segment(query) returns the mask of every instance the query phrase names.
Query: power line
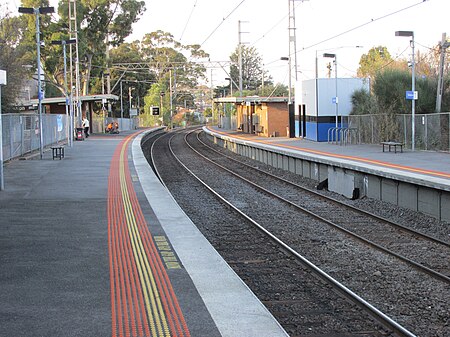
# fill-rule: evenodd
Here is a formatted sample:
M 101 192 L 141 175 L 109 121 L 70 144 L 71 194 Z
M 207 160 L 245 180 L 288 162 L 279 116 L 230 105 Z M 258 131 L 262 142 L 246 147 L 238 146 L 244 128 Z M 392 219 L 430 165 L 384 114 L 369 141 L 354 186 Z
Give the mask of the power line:
M 237 9 L 247 0 L 243 0 L 225 17 L 224 17 L 217 27 L 210 33 L 206 39 L 202 42 L 200 46 L 204 46 L 203 45 L 218 29 Z
M 308 49 L 341 36 L 370 24 L 383 19 L 414 7 L 424 3 L 425 2 L 430 1 L 428 0 L 422 0 L 421 2 L 411 5 L 390 13 L 371 20 L 355 27 L 343 32 L 333 36 L 325 39 L 319 42 L 313 44 L 307 47 L 305 47 L 301 50 L 296 51 L 295 53 L 297 53 Z
M 195 2 L 188 18 L 185 25 L 181 35 L 180 37 L 180 41 L 182 41 L 183 36 L 187 27 L 189 23 L 193 13 L 196 7 L 198 0 L 195 0 Z
M 363 27 L 370 24 L 383 19 L 414 7 L 430 0 L 422 0 L 422 1 L 403 8 L 376 18 L 352 28 L 340 33 L 333 36 L 325 39 L 321 41 L 308 46 L 303 48 L 300 50 L 295 51 L 295 54 L 306 50 L 339 37 L 348 33 L 354 31 Z M 268 63 L 266 64 L 268 65 L 279 61 L 279 58 Z M 291 56 L 290 54 L 289 57 Z
M 261 40 L 263 39 L 278 26 L 289 16 L 289 12 L 285 15 L 273 26 L 260 37 L 254 42 L 253 41 L 252 46 L 256 44 Z M 297 4 L 294 9 L 295 10 L 302 2 L 301 2 Z

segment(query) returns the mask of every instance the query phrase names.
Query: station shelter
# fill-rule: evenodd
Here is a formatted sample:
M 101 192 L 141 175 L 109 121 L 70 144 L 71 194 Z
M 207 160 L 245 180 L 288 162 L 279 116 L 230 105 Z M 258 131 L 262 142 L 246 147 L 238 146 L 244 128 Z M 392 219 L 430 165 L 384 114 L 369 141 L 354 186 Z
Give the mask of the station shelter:
M 118 101 L 119 97 L 112 94 L 98 94 L 94 95 L 84 95 L 79 97 L 81 104 L 81 112 L 82 116 L 74 116 L 75 127 L 79 122 L 83 116 L 87 116 L 91 123 L 91 128 L 92 132 L 100 132 L 104 127 L 105 121 L 108 116 L 106 109 L 108 103 L 112 103 Z M 42 99 L 42 113 L 57 114 L 66 115 L 66 97 L 54 97 L 52 98 L 46 98 Z M 29 106 L 37 107 L 38 103 L 38 99 L 32 99 L 27 102 Z
M 230 103 L 235 105 L 236 111 L 236 124 L 237 130 L 245 133 L 254 134 L 265 137 L 290 137 L 290 122 L 288 108 L 288 97 L 271 97 L 271 98 L 255 96 L 249 96 L 247 97 L 224 97 L 215 99 L 214 102 L 221 104 Z

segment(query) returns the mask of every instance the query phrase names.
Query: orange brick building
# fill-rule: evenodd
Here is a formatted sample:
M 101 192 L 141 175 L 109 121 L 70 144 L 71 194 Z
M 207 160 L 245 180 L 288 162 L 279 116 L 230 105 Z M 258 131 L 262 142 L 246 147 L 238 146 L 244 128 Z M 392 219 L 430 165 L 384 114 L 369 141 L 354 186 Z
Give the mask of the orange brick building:
M 237 129 L 243 132 L 268 137 L 289 137 L 289 127 L 288 98 L 284 97 L 275 97 L 271 98 L 250 96 L 252 97 L 229 97 L 219 98 L 214 101 L 217 103 L 231 103 L 235 105 L 236 109 L 236 115 Z

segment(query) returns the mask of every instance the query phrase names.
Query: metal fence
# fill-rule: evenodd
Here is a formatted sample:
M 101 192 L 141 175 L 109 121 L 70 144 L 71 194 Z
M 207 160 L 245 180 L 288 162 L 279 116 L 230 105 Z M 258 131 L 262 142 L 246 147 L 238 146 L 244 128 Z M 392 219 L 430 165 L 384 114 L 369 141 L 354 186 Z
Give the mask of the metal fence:
M 40 149 L 39 120 L 38 115 L 22 114 L 2 114 L 2 124 L 3 158 L 5 161 L 22 156 L 35 150 Z M 43 147 L 67 140 L 68 131 L 67 130 L 67 120 L 66 115 L 42 115 L 43 133 Z
M 97 114 L 93 114 L 90 123 L 91 133 L 104 133 L 106 127 L 108 123 L 113 122 L 117 122 L 119 125 L 119 131 L 127 131 L 137 129 L 139 125 L 139 118 L 119 118 L 107 117 Z
M 404 143 L 406 147 L 411 148 L 412 136 L 412 119 L 410 114 L 393 115 L 389 114 L 374 114 L 372 115 L 354 115 L 348 116 L 348 126 L 354 128 L 358 129 L 360 142 L 368 144 L 377 144 L 383 141 L 395 141 Z M 415 114 L 415 148 L 421 150 L 444 151 L 450 151 L 450 113 L 419 114 Z

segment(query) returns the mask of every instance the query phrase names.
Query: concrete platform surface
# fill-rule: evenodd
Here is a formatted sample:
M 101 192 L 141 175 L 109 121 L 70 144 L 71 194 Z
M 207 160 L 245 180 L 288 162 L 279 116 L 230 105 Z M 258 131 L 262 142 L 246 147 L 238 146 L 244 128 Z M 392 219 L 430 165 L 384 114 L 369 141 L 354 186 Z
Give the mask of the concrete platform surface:
M 381 144 L 366 144 L 340 145 L 332 143 L 322 142 L 316 142 L 299 138 L 273 137 L 274 138 L 261 137 L 251 134 L 246 134 L 238 131 L 226 130 L 216 127 L 204 127 L 210 132 L 217 133 L 223 136 L 230 137 L 242 142 L 251 142 L 258 146 L 271 147 L 292 153 L 296 153 L 302 156 L 310 157 L 327 162 L 331 161 L 338 165 L 342 163 L 369 171 L 377 172 L 381 175 L 388 173 L 402 176 L 408 179 L 419 180 L 431 184 L 437 184 L 441 189 L 450 190 L 450 153 L 444 152 L 424 151 L 404 149 L 403 153 L 383 152 Z
M 139 277 L 124 272 L 116 273 L 117 279 L 111 276 L 115 271 L 110 267 L 127 263 L 133 257 L 123 252 L 111 257 L 111 228 L 110 213 L 116 211 L 111 205 L 111 199 L 121 202 L 117 195 L 120 191 L 112 189 L 111 177 L 119 159 L 126 169 L 115 175 L 139 202 L 132 209 L 140 208 L 152 241 L 160 248 L 158 258 L 164 262 L 169 285 L 173 290 L 189 331 L 178 335 L 205 336 L 286 336 L 285 332 L 266 309 L 209 244 L 154 176 L 140 149 L 141 133 L 124 132 L 117 135 L 93 135 L 84 141 L 75 142 L 73 147 L 65 147 L 65 158 L 53 160 L 51 151 L 45 151 L 43 159 L 17 160 L 6 163 L 4 168 L 5 190 L 0 192 L 0 336 L 99 336 L 148 335 L 145 325 L 145 315 L 150 313 L 150 309 L 134 310 L 132 298 L 140 298 L 138 287 L 130 286 L 134 277 L 137 285 Z M 168 336 L 170 332 L 149 326 L 157 332 L 153 336 Z M 170 262 L 163 259 L 163 252 L 172 254 Z M 123 248 L 125 241 L 122 236 L 117 248 Z M 174 268 L 169 264 L 175 261 L 180 265 Z M 122 289 L 117 289 L 119 284 L 125 284 Z M 127 233 L 118 232 L 126 238 Z M 161 296 L 154 297 L 158 302 Z

